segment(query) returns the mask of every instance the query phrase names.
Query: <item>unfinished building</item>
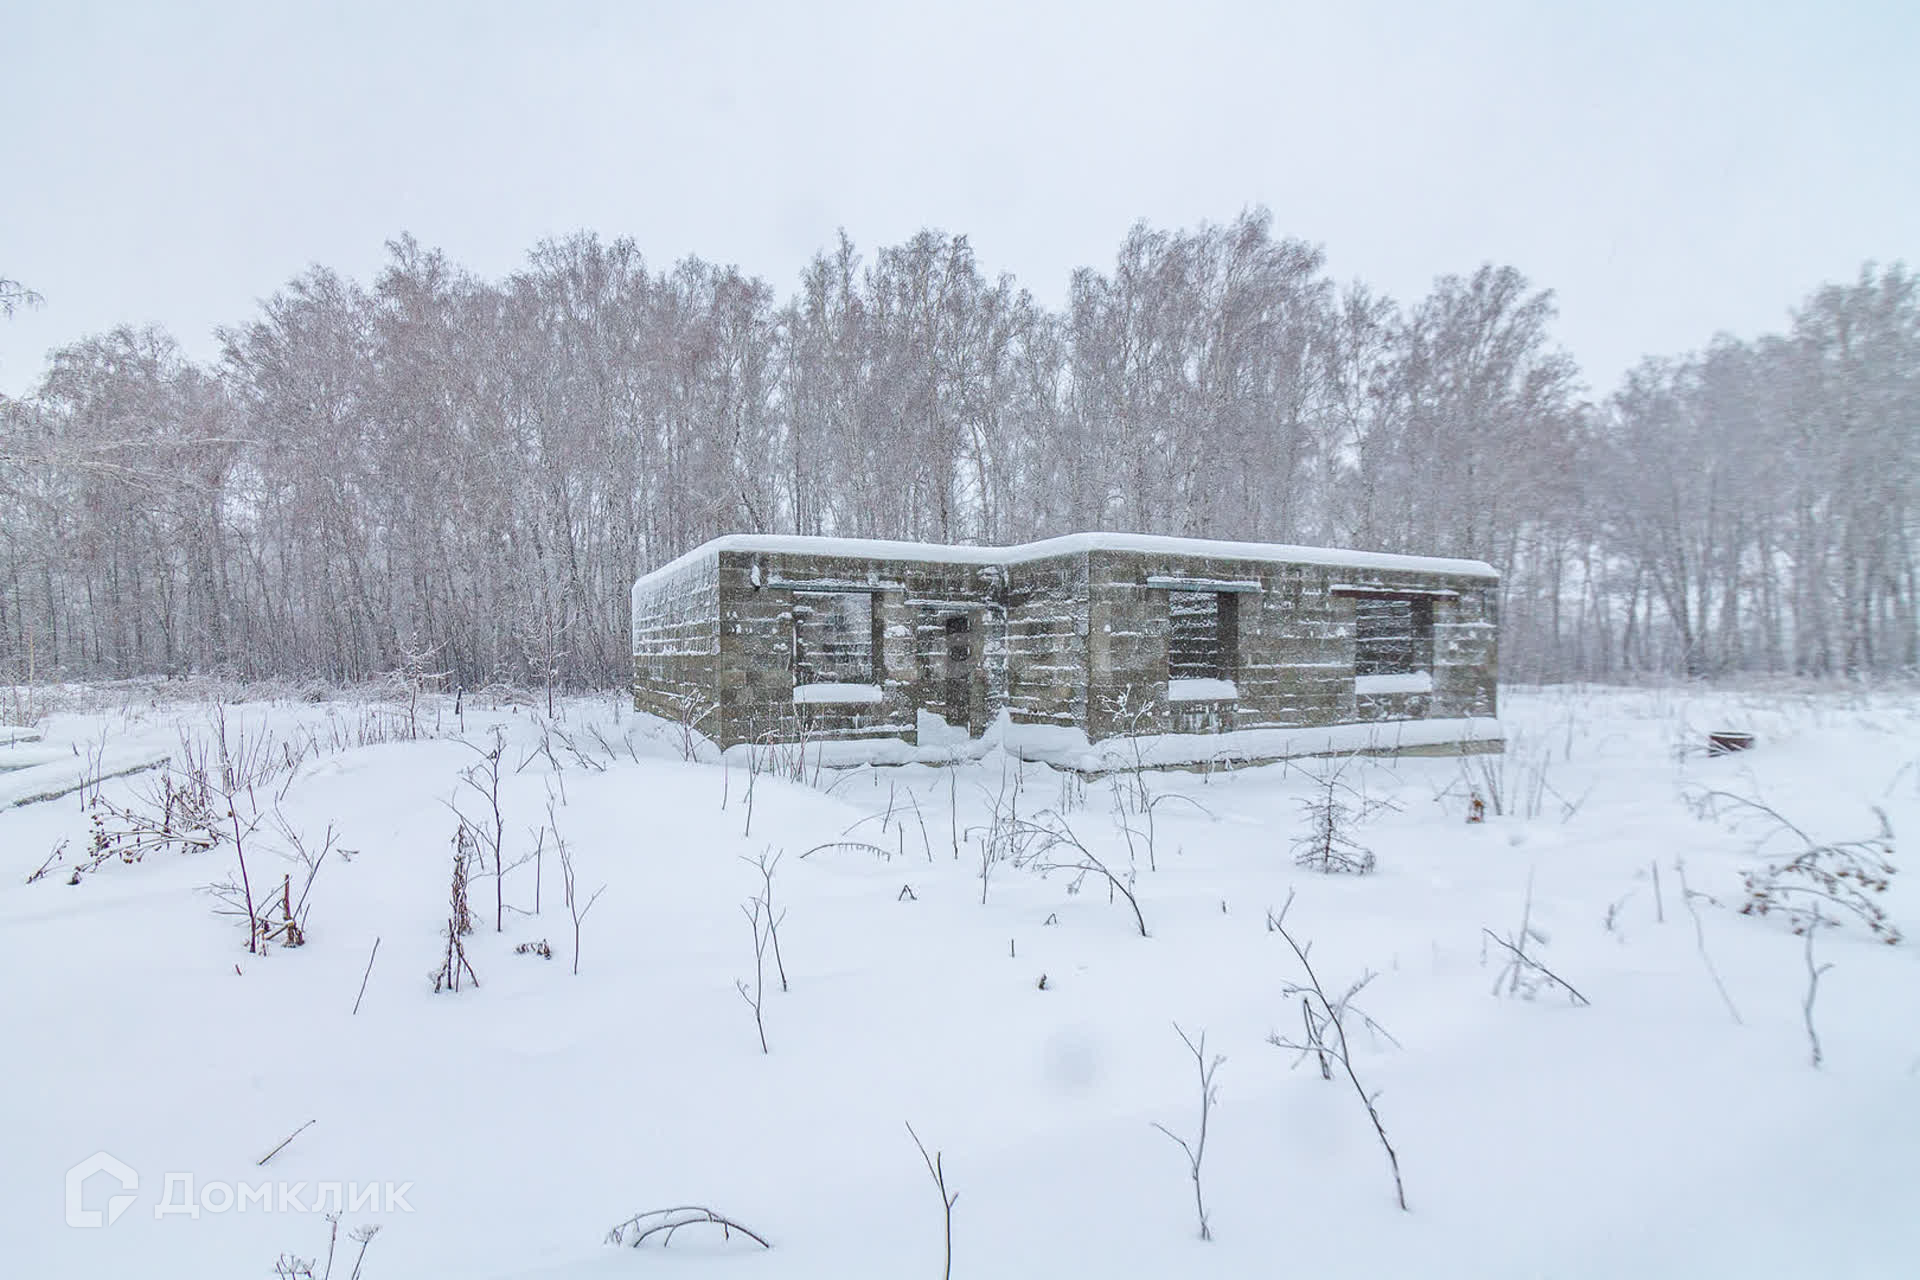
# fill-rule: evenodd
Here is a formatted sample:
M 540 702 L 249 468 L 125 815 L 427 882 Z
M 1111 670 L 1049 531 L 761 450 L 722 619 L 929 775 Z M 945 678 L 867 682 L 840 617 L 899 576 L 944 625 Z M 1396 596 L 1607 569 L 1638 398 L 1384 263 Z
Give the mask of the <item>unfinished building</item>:
M 635 708 L 694 726 L 721 746 L 767 741 L 877 739 L 920 748 L 979 740 L 992 733 L 1023 756 L 1141 736 L 1209 735 L 1249 758 L 1305 753 L 1317 741 L 1431 750 L 1496 745 L 1497 573 L 1483 562 L 1140 535 L 1081 534 L 1007 548 L 759 535 L 717 538 L 637 580 L 632 592 Z M 1368 727 L 1366 738 L 1321 732 L 1341 726 Z

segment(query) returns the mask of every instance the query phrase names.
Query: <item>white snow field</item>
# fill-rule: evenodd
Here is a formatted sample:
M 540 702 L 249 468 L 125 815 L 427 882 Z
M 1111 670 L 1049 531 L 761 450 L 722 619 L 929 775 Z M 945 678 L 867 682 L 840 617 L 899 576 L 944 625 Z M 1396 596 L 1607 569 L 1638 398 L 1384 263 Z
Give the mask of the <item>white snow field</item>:
M 1854 921 L 1816 932 L 1818 1069 L 1809 1062 L 1807 949 L 1785 919 L 1737 912 L 1763 829 L 1709 816 L 1687 797 L 1713 788 L 1764 800 L 1818 843 L 1874 836 L 1883 809 L 1903 865 L 1920 822 L 1920 694 L 1901 691 L 1505 690 L 1505 757 L 1351 759 L 1340 778 L 1384 809 L 1349 832 L 1378 859 L 1372 875 L 1325 875 L 1293 863 L 1313 779 L 1338 761 L 1082 779 L 995 753 L 965 763 L 793 773 L 789 751 L 754 778 L 742 762 L 684 761 L 680 731 L 604 700 L 570 700 L 545 735 L 537 709 L 421 701 L 422 741 L 386 741 L 408 712 L 350 700 L 226 705 L 229 740 L 267 741 L 278 764 L 245 799 L 317 848 L 330 822 L 339 839 L 311 885 L 303 945 L 249 955 L 246 929 L 206 888 L 238 872 L 232 841 L 74 872 L 89 850 L 85 790 L 0 810 L 0 1276 L 175 1278 L 271 1276 L 282 1255 L 326 1265 L 329 1209 L 344 1201 L 333 1277 L 345 1280 L 370 1223 L 363 1277 L 939 1277 L 944 1267 L 942 1201 L 905 1125 L 941 1157 L 953 1204 L 952 1276 L 1854 1277 L 1920 1275 L 1920 876 L 1906 868 L 1876 900 L 1909 940 L 1891 947 Z M 134 768 L 213 733 L 214 706 L 104 693 L 0 748 L 0 802 L 61 791 L 104 763 Z M 460 777 L 501 726 L 505 928 L 497 933 L 491 862 L 470 875 L 472 980 L 440 994 L 457 808 L 490 830 L 490 804 Z M 1353 1082 L 1268 1041 L 1302 1034 L 1301 964 L 1266 918 L 1294 896 L 1285 921 L 1334 997 L 1372 970 L 1345 1021 L 1351 1060 L 1399 1157 L 1408 1212 Z M 997 806 L 1001 823 L 1060 823 L 1135 889 L 1148 937 L 1099 876 L 1001 863 L 980 874 Z M 753 935 L 741 905 L 766 889 L 751 859 L 771 850 L 784 973 L 766 956 L 765 1053 L 737 981 L 754 984 Z M 772 1250 L 697 1224 L 635 1251 L 603 1238 L 637 1210 L 704 1204 L 764 1236 Z M 1201 1119 L 1197 1069 L 1174 1024 L 1222 1055 L 1201 1169 L 1213 1240 L 1201 1242 L 1186 1155 L 1155 1123 L 1191 1140 Z M 267 822 L 247 839 L 249 880 L 261 897 L 306 872 Z M 1583 1007 L 1531 969 L 1532 999 L 1494 988 L 1525 913 L 1529 953 L 1591 1002 Z M 604 885 L 575 942 L 552 833 L 528 862 L 550 814 L 572 856 L 580 901 Z M 101 796 L 126 810 L 172 775 L 159 768 L 104 783 Z M 1710 759 L 1701 749 L 1713 728 L 1754 732 L 1754 750 Z M 1469 785 L 1505 784 L 1483 824 L 1466 822 Z

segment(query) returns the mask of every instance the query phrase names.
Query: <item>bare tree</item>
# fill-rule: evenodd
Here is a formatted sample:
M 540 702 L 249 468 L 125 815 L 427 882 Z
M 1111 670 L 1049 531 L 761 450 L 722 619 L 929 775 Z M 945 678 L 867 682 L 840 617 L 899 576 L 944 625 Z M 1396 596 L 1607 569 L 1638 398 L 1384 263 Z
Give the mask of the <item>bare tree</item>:
M 0 277 L 0 317 L 10 317 L 19 307 L 32 307 L 40 305 L 43 300 L 41 295 L 12 278 Z
M 1325 256 L 1256 208 L 1221 224 L 1131 227 L 1104 263 L 1074 272 L 1064 306 L 1049 309 L 979 259 L 968 236 L 930 228 L 862 252 L 843 236 L 814 256 L 791 293 L 700 258 L 651 265 L 633 243 L 585 233 L 539 243 L 506 279 L 482 279 L 404 234 L 367 281 L 312 267 L 223 331 L 216 364 L 194 364 L 163 331 L 125 326 L 60 347 L 32 395 L 0 404 L 0 663 L 73 675 L 200 671 L 343 681 L 379 677 L 419 650 L 467 690 L 530 680 L 557 710 L 560 691 L 631 679 L 628 598 L 633 576 L 721 533 L 741 530 L 993 542 L 1098 527 L 1477 556 L 1499 568 L 1503 668 L 1526 678 L 1660 671 L 1888 675 L 1920 668 L 1920 452 L 1912 449 L 1920 286 L 1906 265 L 1870 265 L 1801 299 L 1780 332 L 1643 364 L 1589 401 L 1555 335 L 1555 299 L 1511 267 L 1489 264 L 1402 302 L 1328 276 Z M 0 314 L 38 300 L 10 277 L 0 281 Z

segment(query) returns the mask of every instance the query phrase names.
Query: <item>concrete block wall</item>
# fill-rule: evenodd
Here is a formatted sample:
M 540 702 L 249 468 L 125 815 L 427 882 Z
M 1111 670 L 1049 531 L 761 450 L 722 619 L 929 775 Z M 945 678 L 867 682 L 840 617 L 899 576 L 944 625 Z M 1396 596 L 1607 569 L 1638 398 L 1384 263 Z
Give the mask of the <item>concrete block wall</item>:
M 1242 648 L 1246 669 L 1236 727 L 1285 727 L 1342 723 L 1354 719 L 1354 612 L 1351 600 L 1332 594 L 1331 586 L 1351 571 L 1312 565 L 1277 564 L 1261 576 L 1265 590 L 1242 601 Z
M 716 560 L 696 560 L 666 580 L 651 583 L 633 599 L 633 646 L 635 708 L 678 722 L 684 717 L 702 717 L 699 727 L 711 735 L 717 727 L 712 710 L 716 701 L 715 673 L 718 654 L 719 583 Z
M 1498 632 L 1490 613 L 1494 591 L 1486 579 L 1429 573 L 1127 552 L 1093 552 L 1089 573 L 1090 602 L 1088 734 L 1096 740 L 1138 731 L 1195 733 L 1257 728 L 1312 726 L 1381 720 L 1494 714 Z M 1355 596 L 1336 590 L 1342 587 L 1457 593 L 1433 598 L 1434 694 L 1355 695 Z M 1149 586 L 1150 577 L 1258 585 L 1258 590 L 1236 592 L 1237 630 L 1232 660 L 1236 699 L 1169 703 L 1167 658 L 1171 629 L 1166 587 Z M 1143 717 L 1139 709 L 1150 700 L 1154 708 Z
M 1482 580 L 1464 580 L 1454 584 L 1459 591 L 1459 599 L 1449 604 L 1435 604 L 1433 627 L 1435 689 L 1428 714 L 1438 718 L 1497 715 L 1498 630 L 1498 585 Z
M 770 551 L 719 551 L 636 594 L 635 706 L 671 718 L 704 696 L 716 709 L 701 729 L 726 744 L 771 738 L 896 736 L 914 742 L 920 709 L 950 714 L 945 618 L 963 612 L 978 653 L 966 690 L 965 726 L 977 734 L 1004 708 L 1015 722 L 1077 728 L 1095 740 L 1139 732 L 1187 733 L 1496 714 L 1497 585 L 1485 578 L 1429 572 L 1096 549 L 1001 565 Z M 875 702 L 794 705 L 793 602 L 807 588 L 864 592 L 873 600 Z M 1430 593 L 1433 691 L 1358 695 L 1355 686 L 1355 601 L 1366 589 Z M 1169 582 L 1248 585 L 1232 595 L 1231 698 L 1173 703 L 1168 700 Z
M 721 735 L 729 743 L 772 738 L 790 740 L 803 732 L 814 738 L 894 736 L 914 741 L 918 709 L 944 710 L 944 668 L 935 666 L 931 627 L 951 612 L 967 612 L 978 628 L 974 642 L 983 645 L 982 716 L 998 714 L 997 698 L 989 692 L 996 663 L 1005 661 L 996 608 L 988 607 L 999 592 L 999 567 L 778 552 L 725 552 L 719 553 L 719 690 Z M 792 654 L 792 605 L 807 589 L 861 592 L 872 596 L 876 642 L 873 682 L 882 692 L 878 702 L 795 705 Z
M 1089 697 L 1090 609 L 1087 585 L 1089 557 L 1084 552 L 1008 565 L 1006 572 L 1005 600 L 1006 660 L 1003 698 L 1011 719 L 1017 723 L 1079 727 L 1085 724 Z

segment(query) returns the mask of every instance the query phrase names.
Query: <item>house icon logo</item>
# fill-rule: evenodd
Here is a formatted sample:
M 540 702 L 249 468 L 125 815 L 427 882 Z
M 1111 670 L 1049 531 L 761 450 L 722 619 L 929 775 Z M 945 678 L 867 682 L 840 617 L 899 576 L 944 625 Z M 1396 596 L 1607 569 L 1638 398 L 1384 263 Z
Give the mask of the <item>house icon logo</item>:
M 96 1152 L 67 1171 L 65 1181 L 65 1220 L 68 1227 L 97 1228 L 113 1223 L 133 1204 L 139 1180 L 136 1170 L 106 1152 Z M 85 1208 L 85 1184 L 97 1175 L 103 1174 L 116 1179 L 123 1194 L 110 1196 L 105 1211 Z

